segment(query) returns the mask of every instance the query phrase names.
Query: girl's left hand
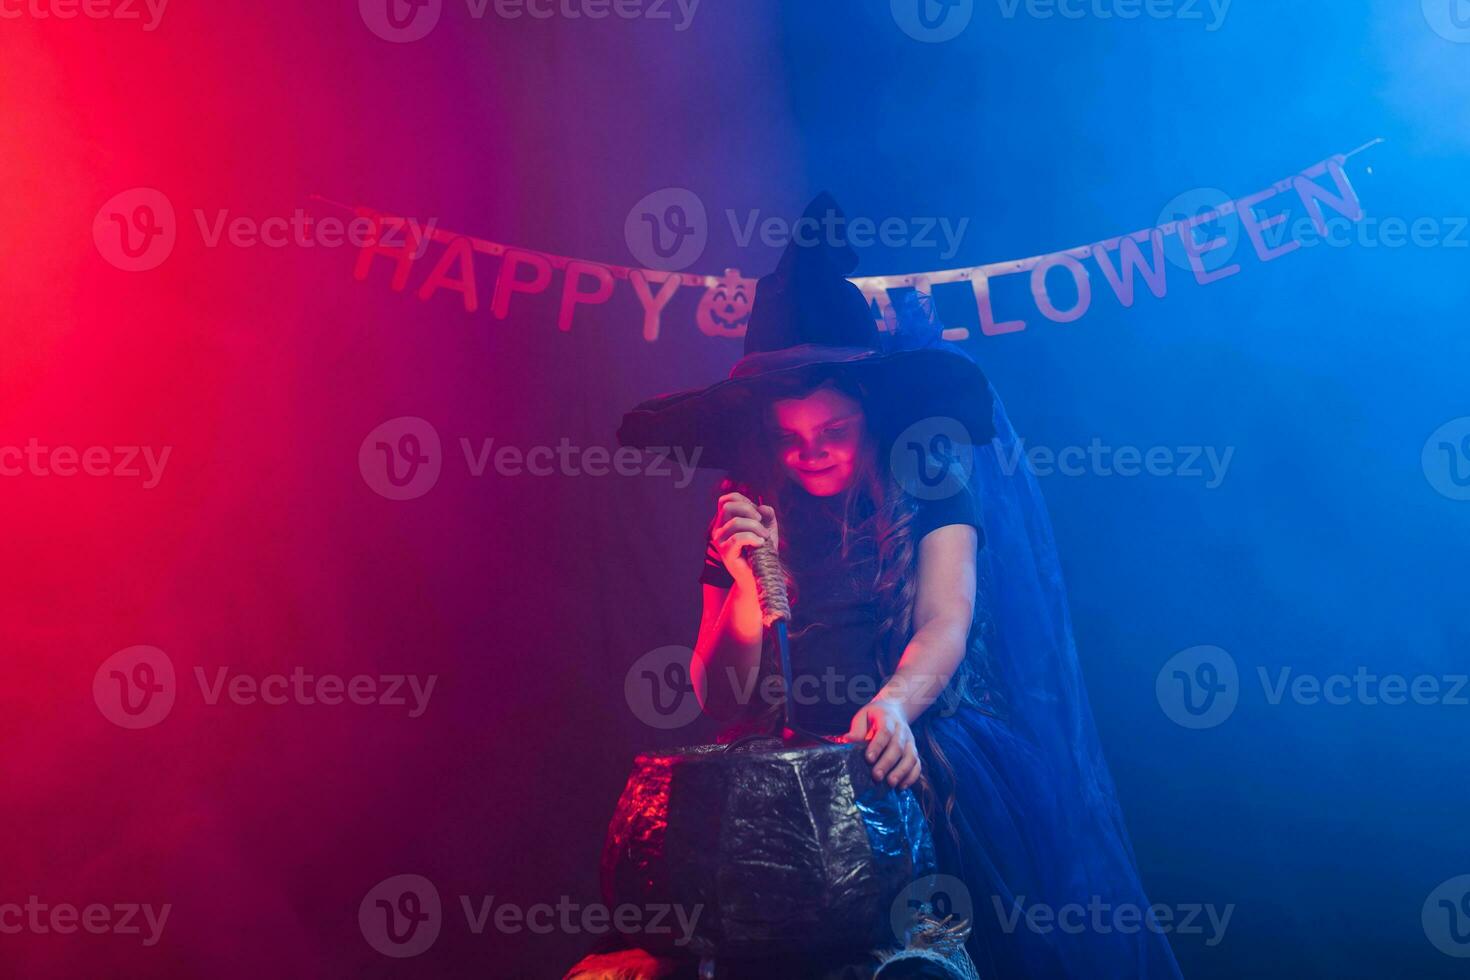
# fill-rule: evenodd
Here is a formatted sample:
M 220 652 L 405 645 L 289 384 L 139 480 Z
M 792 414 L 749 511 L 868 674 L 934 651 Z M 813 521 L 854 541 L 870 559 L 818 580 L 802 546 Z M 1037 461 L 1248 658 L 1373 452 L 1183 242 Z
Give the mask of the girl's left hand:
M 874 780 L 901 789 L 910 787 L 919 779 L 921 768 L 915 737 L 907 720 L 897 704 L 879 699 L 864 705 L 853 717 L 850 729 L 844 738 L 845 742 L 854 743 L 866 740 L 869 744 L 865 754 L 866 761 L 871 765 Z

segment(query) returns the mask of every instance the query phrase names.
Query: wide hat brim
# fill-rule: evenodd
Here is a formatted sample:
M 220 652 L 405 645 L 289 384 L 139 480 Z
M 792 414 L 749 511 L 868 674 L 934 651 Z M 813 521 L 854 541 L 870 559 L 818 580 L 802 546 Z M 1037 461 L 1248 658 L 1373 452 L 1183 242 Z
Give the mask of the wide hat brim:
M 790 380 L 818 384 L 836 376 L 857 382 L 867 394 L 865 409 L 880 441 L 890 443 L 911 426 L 931 420 L 953 433 L 946 420 L 957 421 L 973 446 L 985 445 L 993 438 L 992 399 L 987 379 L 977 364 L 960 353 L 940 348 L 925 348 L 885 353 L 869 349 L 808 344 L 748 355 L 737 363 L 729 378 L 706 387 L 655 397 L 636 406 L 625 415 L 617 435 L 622 446 L 683 452 L 697 467 L 728 470 L 737 463 L 741 449 L 763 423 L 762 411 L 775 391 L 788 390 Z

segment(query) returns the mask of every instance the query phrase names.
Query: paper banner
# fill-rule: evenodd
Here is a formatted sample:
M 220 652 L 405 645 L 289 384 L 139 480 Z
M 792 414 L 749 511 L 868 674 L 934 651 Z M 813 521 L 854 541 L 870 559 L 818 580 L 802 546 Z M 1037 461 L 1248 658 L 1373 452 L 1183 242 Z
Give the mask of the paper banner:
M 1273 261 L 1299 248 L 1301 243 L 1276 233 L 1272 243 L 1266 233 L 1288 220 L 1282 211 L 1263 218 L 1254 210 L 1282 194 L 1293 194 L 1309 215 L 1318 234 L 1328 234 L 1324 206 L 1356 223 L 1365 213 L 1343 167 L 1348 159 L 1383 141 L 1375 139 L 1350 152 L 1333 156 L 1258 192 L 1184 219 L 1055 253 L 961 268 L 898 275 L 851 277 L 867 299 L 881 329 L 893 329 L 896 318 L 890 291 L 905 288 L 929 295 L 936 286 L 969 282 L 976 302 L 981 335 L 996 336 L 1025 330 L 1031 322 L 1022 315 L 1033 313 L 1050 322 L 1069 323 L 1086 316 L 1099 289 L 1086 262 L 1092 261 L 1107 288 L 1125 309 L 1134 306 L 1140 282 L 1158 299 L 1167 295 L 1168 277 L 1164 248 L 1167 237 L 1178 236 L 1194 279 L 1203 286 L 1239 273 L 1239 263 L 1208 270 L 1203 257 L 1226 246 L 1225 238 L 1199 239 L 1198 225 L 1235 214 L 1261 262 Z M 466 314 L 477 312 L 481 304 L 474 269 L 477 255 L 499 259 L 490 302 L 491 316 L 506 319 L 516 296 L 546 292 L 561 273 L 557 328 L 570 331 L 578 308 L 609 302 L 619 282 L 627 281 L 643 310 L 642 337 L 652 343 L 660 338 L 663 313 L 682 286 L 703 289 L 695 311 L 695 326 L 708 337 L 743 337 L 755 296 L 757 281 L 729 268 L 720 276 L 636 268 L 569 257 L 483 240 L 363 206 L 350 206 L 312 196 L 369 220 L 372 230 L 359 251 L 353 274 L 360 282 L 385 261 L 392 267 L 391 288 L 404 291 L 412 274 L 425 269 L 414 295 L 425 302 L 443 290 L 458 294 Z M 1010 319 L 998 318 L 990 287 L 993 280 L 1029 274 L 1033 310 L 1009 311 Z M 1055 273 L 1073 278 L 1072 306 L 1060 308 L 1049 289 Z M 972 332 L 964 327 L 945 330 L 945 339 L 966 340 Z M 444 245 L 443 251 L 429 259 L 430 242 Z M 1317 182 L 1323 176 L 1331 178 L 1331 188 Z

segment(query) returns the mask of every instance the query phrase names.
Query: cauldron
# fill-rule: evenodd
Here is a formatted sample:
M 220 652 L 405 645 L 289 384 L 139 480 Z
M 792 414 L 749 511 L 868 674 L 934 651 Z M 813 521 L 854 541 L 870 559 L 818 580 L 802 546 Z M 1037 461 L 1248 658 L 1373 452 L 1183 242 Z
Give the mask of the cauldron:
M 628 933 L 627 940 L 651 952 L 737 959 L 827 950 L 864 949 L 892 943 L 891 905 L 908 884 L 934 870 L 933 846 L 919 801 L 911 790 L 895 790 L 874 782 L 861 743 L 792 748 L 773 737 L 758 743 L 705 746 L 638 755 L 610 825 L 602 861 L 602 892 L 610 909 L 627 903 L 645 910 L 673 906 L 667 921 L 693 922 L 692 928 Z

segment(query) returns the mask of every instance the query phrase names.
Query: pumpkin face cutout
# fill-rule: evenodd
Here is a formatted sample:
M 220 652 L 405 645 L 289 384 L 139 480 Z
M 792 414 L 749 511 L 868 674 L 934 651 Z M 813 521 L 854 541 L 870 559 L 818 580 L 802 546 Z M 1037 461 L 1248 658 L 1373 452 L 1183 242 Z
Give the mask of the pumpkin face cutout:
M 738 269 L 727 269 L 724 276 L 715 284 L 708 288 L 697 306 L 696 323 L 703 334 L 714 337 L 740 338 L 745 335 L 756 289 L 756 280 L 741 278 Z

